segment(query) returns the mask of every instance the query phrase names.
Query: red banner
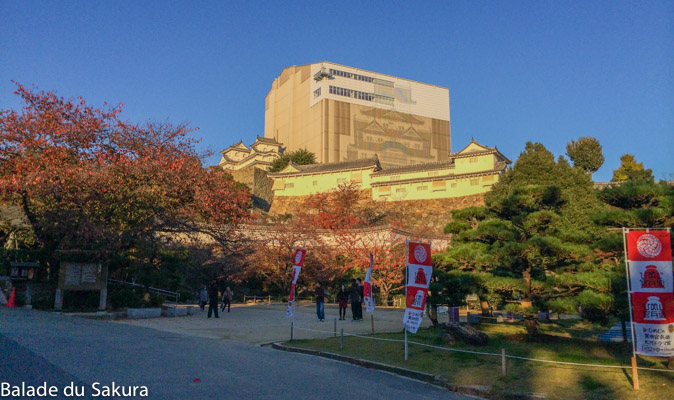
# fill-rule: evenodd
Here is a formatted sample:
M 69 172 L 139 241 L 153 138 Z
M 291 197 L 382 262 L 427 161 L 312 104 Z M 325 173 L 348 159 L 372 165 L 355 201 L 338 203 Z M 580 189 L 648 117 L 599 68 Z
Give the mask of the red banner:
M 410 242 L 408 250 L 408 263 L 413 264 L 431 266 L 431 252 L 429 243 L 418 243 Z
M 672 260 L 670 240 L 670 233 L 666 230 L 637 230 L 626 232 L 625 237 L 627 251 L 628 283 L 631 295 L 633 327 L 635 338 L 635 352 L 642 355 L 670 357 L 674 355 L 674 305 Z
M 403 324 L 406 330 L 415 334 L 420 325 L 423 317 L 423 313 L 428 293 L 428 289 L 432 274 L 430 243 L 422 243 L 408 242 L 408 249 L 407 284 L 406 308 L 403 320 Z
M 303 266 L 303 264 L 306 252 L 306 249 L 296 249 L 294 256 L 294 265 L 297 266 Z
M 656 324 L 667 324 L 674 323 L 674 294 L 670 293 L 632 293 L 633 319 L 635 323 Z
M 627 241 L 628 259 L 632 261 L 671 261 L 672 259 L 670 240 L 670 235 L 668 231 L 664 230 L 655 230 L 645 231 L 642 230 L 638 231 L 629 231 L 627 234 Z

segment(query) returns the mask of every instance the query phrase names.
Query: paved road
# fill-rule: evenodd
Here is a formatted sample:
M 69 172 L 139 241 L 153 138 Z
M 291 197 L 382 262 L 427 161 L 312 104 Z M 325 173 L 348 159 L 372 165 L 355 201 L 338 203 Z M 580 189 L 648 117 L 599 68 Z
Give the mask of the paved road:
M 219 319 L 206 319 L 207 311 L 202 312 L 197 308 L 195 314 L 187 317 L 134 320 L 121 320 L 116 322 L 138 326 L 147 327 L 167 332 L 217 339 L 227 339 L 255 344 L 268 343 L 274 341 L 286 341 L 290 339 L 290 321 L 285 318 L 286 306 L 280 304 L 237 305 L 231 308 L 231 313 L 221 313 Z M 315 310 L 315 304 L 305 303 L 295 307 L 295 338 L 300 339 L 332 336 L 334 331 L 334 319 L 338 317 L 338 308 L 333 305 L 327 305 L 325 309 L 326 322 L 318 322 Z M 388 309 L 378 308 L 375 313 L 375 332 L 402 332 L 403 311 L 399 309 Z M 353 322 L 349 309 L 346 321 L 337 321 L 337 332 L 343 329 L 346 334 L 369 334 L 371 330 L 370 314 L 365 312 L 363 321 Z M 430 319 L 424 318 L 422 326 L 430 326 Z
M 45 382 L 62 388 L 71 382 L 85 387 L 86 396 L 81 398 L 92 398 L 92 383 L 148 386 L 150 399 L 337 399 L 341 400 L 365 395 L 373 399 L 462 399 L 467 398 L 423 383 L 380 372 L 320 358 L 278 351 L 241 342 L 178 334 L 132 325 L 90 320 L 29 310 L 0 308 L 0 381 L 15 385 L 23 383 L 35 385 Z

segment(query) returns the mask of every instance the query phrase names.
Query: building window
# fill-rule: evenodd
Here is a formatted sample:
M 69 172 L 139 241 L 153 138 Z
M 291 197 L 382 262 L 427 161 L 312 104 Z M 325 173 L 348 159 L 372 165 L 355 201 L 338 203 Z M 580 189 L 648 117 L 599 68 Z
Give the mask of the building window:
M 406 188 L 397 188 L 396 191 L 396 193 L 405 193 L 407 191 Z
M 317 186 L 318 182 L 319 181 L 314 181 L 312 182 L 313 186 Z
M 400 176 L 398 175 L 393 175 L 395 176 L 391 176 L 390 179 L 391 181 L 395 181 L 400 179 Z
M 457 183 L 455 182 L 450 184 L 451 188 L 455 188 L 457 187 Z
M 286 183 L 285 185 L 285 189 L 290 189 L 294 188 L 294 183 Z
M 342 184 L 346 183 L 346 178 L 338 178 L 337 180 L 337 184 Z
M 428 190 L 428 186 L 418 186 L 417 189 L 417 191 L 423 191 Z
M 428 173 L 428 176 L 431 177 L 438 176 L 439 172 L 437 171 L 432 171 Z
M 470 185 L 473 186 L 477 186 L 479 183 L 479 178 L 473 178 L 471 179 L 470 180 Z
M 469 163 L 477 163 L 478 161 L 478 157 L 470 157 L 469 159 Z
M 483 182 L 490 182 L 495 180 L 495 176 L 493 175 L 487 175 L 489 176 L 485 176 L 482 178 Z
M 314 97 L 319 97 L 321 94 L 321 89 L 320 87 L 314 91 Z

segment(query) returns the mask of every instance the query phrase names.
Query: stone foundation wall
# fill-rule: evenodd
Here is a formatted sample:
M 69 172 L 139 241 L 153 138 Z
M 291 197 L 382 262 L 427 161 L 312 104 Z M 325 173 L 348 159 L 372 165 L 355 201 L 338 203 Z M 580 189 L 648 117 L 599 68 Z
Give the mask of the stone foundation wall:
M 451 210 L 484 205 L 484 194 L 479 194 L 453 198 L 422 200 L 392 201 L 375 201 L 371 199 L 371 189 L 361 191 L 361 199 L 359 206 L 373 210 L 383 215 L 383 222 L 399 221 L 406 230 L 436 234 L 442 234 L 444 227 L 451 219 Z M 273 215 L 288 214 L 295 214 L 301 209 L 303 202 L 310 196 L 303 196 L 287 197 L 279 196 L 274 198 L 269 212 Z
M 250 188 L 254 207 L 265 211 L 269 211 L 274 196 L 272 190 L 273 180 L 267 176 L 267 171 L 255 167 L 251 168 L 246 168 L 239 170 L 231 171 L 231 174 L 235 181 L 246 184 Z

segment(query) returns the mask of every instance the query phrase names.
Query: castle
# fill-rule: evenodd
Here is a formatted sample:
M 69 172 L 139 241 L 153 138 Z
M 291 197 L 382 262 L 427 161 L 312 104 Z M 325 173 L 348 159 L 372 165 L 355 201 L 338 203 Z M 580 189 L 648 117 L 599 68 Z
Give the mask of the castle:
M 446 213 L 453 209 L 482 204 L 484 194 L 496 183 L 511 161 L 496 148 L 483 145 L 473 139 L 462 150 L 450 152 L 449 105 L 448 89 L 325 62 L 285 68 L 279 77 L 274 80 L 265 105 L 265 137 L 259 137 L 249 146 L 239 142 L 222 151 L 220 167 L 231 172 L 234 178 L 250 187 L 257 205 L 273 214 L 292 213 L 305 196 L 333 191 L 345 183 L 356 183 L 363 193 L 363 198 L 383 204 L 399 203 L 425 209 L 437 217 L 447 217 Z M 289 164 L 279 172 L 267 172 L 272 161 L 285 151 L 291 151 L 305 148 L 316 155 L 318 163 L 309 165 Z M 425 213 L 419 218 L 433 218 Z M 433 214 L 433 208 L 441 214 Z

